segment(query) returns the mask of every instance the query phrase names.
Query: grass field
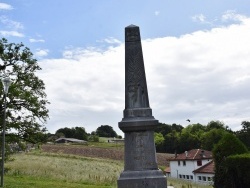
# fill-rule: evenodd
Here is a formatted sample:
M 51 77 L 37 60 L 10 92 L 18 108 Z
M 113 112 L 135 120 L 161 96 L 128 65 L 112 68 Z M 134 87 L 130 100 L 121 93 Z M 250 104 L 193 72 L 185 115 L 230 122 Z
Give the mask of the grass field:
M 27 179 L 38 183 L 40 183 L 42 188 L 44 183 L 62 182 L 63 185 L 60 187 L 69 187 L 65 184 L 73 184 L 72 187 L 86 187 L 87 185 L 97 187 L 116 187 L 116 181 L 119 175 L 123 168 L 123 163 L 120 161 L 116 161 L 104 159 L 90 158 L 73 156 L 73 155 L 52 154 L 36 152 L 37 153 L 25 154 L 19 154 L 14 156 L 15 160 L 6 163 L 6 167 L 10 169 L 7 171 L 6 187 L 8 184 L 8 180 L 10 181 L 16 178 L 25 183 Z M 50 187 L 49 185 L 46 187 Z
M 17 154 L 13 156 L 14 160 L 7 162 L 5 166 L 8 170 L 5 176 L 5 188 L 69 188 L 113 188 L 117 187 L 116 182 L 124 166 L 123 161 L 79 156 L 67 154 L 53 153 L 47 153 L 39 151 L 33 151 L 35 152 Z M 213 188 L 210 186 L 206 186 L 191 184 L 183 181 L 168 178 L 168 185 L 172 185 L 176 188 Z

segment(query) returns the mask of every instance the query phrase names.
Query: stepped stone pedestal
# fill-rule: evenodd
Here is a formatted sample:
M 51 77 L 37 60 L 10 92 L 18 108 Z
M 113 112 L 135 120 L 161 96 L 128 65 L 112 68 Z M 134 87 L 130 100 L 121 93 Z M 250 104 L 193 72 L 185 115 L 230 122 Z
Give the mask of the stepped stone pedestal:
M 158 121 L 152 115 L 152 110 L 149 105 L 147 86 L 143 57 L 140 34 L 139 27 L 137 26 L 131 25 L 125 28 L 125 107 L 122 120 L 119 124 L 119 128 L 125 133 L 125 158 L 124 156 L 125 163 L 124 170 L 121 174 L 118 180 L 118 188 L 167 188 L 167 180 L 160 169 L 159 171 L 157 164 L 154 137 L 154 129 L 158 126 Z

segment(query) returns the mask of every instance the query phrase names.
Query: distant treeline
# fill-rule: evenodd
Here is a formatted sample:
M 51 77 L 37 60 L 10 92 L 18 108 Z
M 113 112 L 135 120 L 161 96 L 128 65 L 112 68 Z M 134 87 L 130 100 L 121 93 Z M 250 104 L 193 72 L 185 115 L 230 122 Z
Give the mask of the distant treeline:
M 182 152 L 197 148 L 201 148 L 207 150 L 212 150 L 214 145 L 226 134 L 229 133 L 234 135 L 245 144 L 248 149 L 250 149 L 250 122 L 246 121 L 242 121 L 242 129 L 238 131 L 233 131 L 221 121 L 210 121 L 207 125 L 203 125 L 198 123 L 195 124 L 191 124 L 184 128 L 182 125 L 172 124 L 172 125 L 161 123 L 155 132 L 155 140 L 156 148 L 157 152 L 178 153 L 182 153 Z
M 47 139 L 47 141 L 51 141 L 53 142 L 57 139 L 62 137 L 69 138 L 73 138 L 88 141 L 92 141 L 97 142 L 99 141 L 99 137 L 103 137 L 122 138 L 121 136 L 117 135 L 117 134 L 110 125 L 101 125 L 95 130 L 97 131 L 92 131 L 91 133 L 87 133 L 84 127 L 73 127 L 69 128 L 67 127 L 58 129 L 55 134 L 48 134 Z

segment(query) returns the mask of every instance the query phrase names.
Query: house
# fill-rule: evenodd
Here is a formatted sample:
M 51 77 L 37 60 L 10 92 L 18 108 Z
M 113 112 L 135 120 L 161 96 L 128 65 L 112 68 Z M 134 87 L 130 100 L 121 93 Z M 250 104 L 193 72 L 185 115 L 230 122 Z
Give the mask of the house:
M 165 170 L 166 176 L 174 178 L 178 178 L 180 179 L 192 181 L 198 183 L 210 184 L 213 183 L 214 169 L 214 165 L 212 157 L 212 153 L 213 152 L 200 149 L 192 149 L 194 150 L 187 151 L 178 155 L 174 158 L 170 159 L 170 166 Z
M 215 162 L 211 161 L 210 162 L 195 170 L 192 172 L 194 173 L 196 178 L 196 182 L 203 183 L 211 183 L 213 182 L 214 170 L 214 163 Z
M 73 138 L 58 138 L 58 139 L 54 141 L 57 143 L 72 143 L 83 144 L 87 144 L 87 141 L 77 139 Z

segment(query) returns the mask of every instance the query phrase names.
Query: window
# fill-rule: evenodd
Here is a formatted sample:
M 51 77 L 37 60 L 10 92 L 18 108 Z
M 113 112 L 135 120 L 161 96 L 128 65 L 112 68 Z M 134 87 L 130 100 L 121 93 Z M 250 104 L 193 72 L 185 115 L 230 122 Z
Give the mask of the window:
M 194 180 L 193 179 L 193 176 L 191 175 L 190 174 L 190 179 Z
M 189 175 L 186 175 L 186 179 L 189 179 Z
M 197 162 L 197 166 L 202 166 L 202 160 L 198 160 Z
M 182 178 L 182 175 L 179 175 L 179 178 Z
M 201 181 L 201 176 L 198 176 L 198 180 Z
M 202 176 L 202 180 L 205 181 L 206 181 L 206 176 Z
M 185 175 L 183 175 L 183 179 L 185 179 Z
M 212 181 L 212 178 L 210 177 L 208 177 L 208 181 Z
M 183 166 L 186 166 L 186 161 L 183 161 Z
M 178 161 L 178 166 L 180 166 L 180 161 Z

